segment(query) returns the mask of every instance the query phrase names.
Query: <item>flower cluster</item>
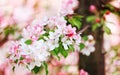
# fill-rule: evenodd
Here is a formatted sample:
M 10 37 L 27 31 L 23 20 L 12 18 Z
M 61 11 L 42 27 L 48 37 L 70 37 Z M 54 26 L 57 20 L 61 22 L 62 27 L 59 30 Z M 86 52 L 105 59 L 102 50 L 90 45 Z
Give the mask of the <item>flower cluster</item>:
M 11 62 L 12 62 L 18 65 L 22 65 L 27 66 L 31 71 L 35 66 L 39 66 L 40 67 L 43 62 L 47 60 L 50 55 L 50 54 L 54 54 L 56 53 L 53 53 L 57 51 L 56 55 L 59 56 L 59 55 L 63 55 L 65 57 L 67 56 L 69 51 L 76 50 L 80 50 L 79 45 L 81 42 L 81 38 L 80 34 L 76 32 L 76 28 L 71 26 L 70 24 L 68 25 L 67 26 L 67 21 L 63 18 L 65 17 L 57 16 L 56 17 L 52 17 L 39 22 L 36 20 L 30 25 L 23 29 L 23 38 L 20 40 L 12 43 L 14 44 L 10 47 L 10 49 L 9 58 Z

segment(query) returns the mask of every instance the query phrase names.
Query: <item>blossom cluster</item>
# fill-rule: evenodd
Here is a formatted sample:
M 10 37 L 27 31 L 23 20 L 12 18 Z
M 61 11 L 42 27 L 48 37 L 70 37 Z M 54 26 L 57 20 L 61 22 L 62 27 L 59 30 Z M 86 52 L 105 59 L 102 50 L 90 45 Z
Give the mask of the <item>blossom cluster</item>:
M 53 17 L 46 19 L 42 21 L 37 22 L 37 20 L 33 21 L 33 23 L 32 24 L 27 26 L 27 27 L 23 29 L 23 38 L 20 40 L 12 43 L 14 44 L 10 47 L 10 49 L 9 58 L 11 62 L 16 63 L 18 65 L 23 65 L 27 66 L 30 70 L 34 68 L 36 66 L 41 66 L 41 63 L 47 60 L 50 55 L 50 52 L 56 51 L 58 48 L 58 54 L 62 54 L 65 58 L 66 57 L 69 50 L 80 50 L 79 44 L 81 43 L 81 38 L 80 33 L 78 33 L 76 32 L 76 28 L 71 26 L 70 24 L 68 25 L 67 26 L 67 21 L 63 18 L 65 17 L 56 16 L 58 17 Z

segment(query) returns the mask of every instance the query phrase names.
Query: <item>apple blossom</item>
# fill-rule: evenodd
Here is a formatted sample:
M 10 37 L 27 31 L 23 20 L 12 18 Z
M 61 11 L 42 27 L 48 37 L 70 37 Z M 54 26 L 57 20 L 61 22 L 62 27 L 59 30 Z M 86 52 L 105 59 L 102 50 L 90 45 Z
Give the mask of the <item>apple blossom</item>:
M 83 54 L 89 56 L 90 54 L 91 53 L 95 51 L 95 47 L 94 46 L 95 42 L 93 36 L 92 35 L 88 35 L 88 40 L 86 41 L 84 41 L 85 46 L 81 52 Z

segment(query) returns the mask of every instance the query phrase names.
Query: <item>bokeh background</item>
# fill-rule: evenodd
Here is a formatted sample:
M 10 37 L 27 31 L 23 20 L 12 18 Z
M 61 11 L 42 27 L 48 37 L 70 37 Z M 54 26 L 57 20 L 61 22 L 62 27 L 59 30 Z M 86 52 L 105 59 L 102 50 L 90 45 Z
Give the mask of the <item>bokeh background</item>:
M 88 56 L 86 56 L 78 52 L 69 53 L 71 54 L 66 58 L 62 57 L 60 61 L 53 57 L 50 58 L 48 62 L 49 74 L 50 75 L 120 75 L 120 0 L 74 0 L 73 9 L 74 10 L 76 15 L 77 14 L 84 16 L 83 20 L 82 21 L 83 29 L 86 25 L 90 26 L 94 25 L 94 27 L 96 27 L 95 31 L 93 31 L 93 28 L 87 28 L 85 32 L 81 35 L 92 35 L 92 37 L 94 37 L 95 45 L 94 44 L 95 51 Z M 61 4 L 62 4 L 62 0 L 0 0 L 0 75 L 35 75 L 31 73 L 31 72 L 20 67 L 17 67 L 14 72 L 12 71 L 11 66 L 12 65 L 8 64 L 5 60 L 6 55 L 7 57 L 7 50 L 9 47 L 12 40 L 16 40 L 20 38 L 21 36 L 22 29 L 24 28 L 31 23 L 34 19 L 38 19 L 40 20 L 44 18 L 45 16 L 49 17 L 57 15 L 60 10 Z M 98 23 L 102 25 L 101 18 L 104 19 L 104 24 L 110 29 L 111 33 L 109 34 L 103 32 L 103 28 L 98 26 L 98 28 L 94 24 Z M 89 16 L 93 16 L 96 17 L 95 20 L 88 22 L 86 20 Z M 45 75 L 45 71 L 42 68 L 38 75 Z M 91 45 L 89 49 L 93 48 Z M 109 30 L 106 31 L 109 32 Z M 91 42 L 91 37 L 90 40 Z

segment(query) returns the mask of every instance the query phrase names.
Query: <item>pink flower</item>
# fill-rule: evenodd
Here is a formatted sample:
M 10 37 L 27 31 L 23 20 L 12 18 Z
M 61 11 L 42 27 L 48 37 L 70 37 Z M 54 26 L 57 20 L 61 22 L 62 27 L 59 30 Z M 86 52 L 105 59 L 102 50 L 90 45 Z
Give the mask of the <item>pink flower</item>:
M 18 55 L 19 45 L 18 41 L 14 42 L 13 42 L 11 47 L 10 48 L 11 55 L 12 53 L 15 54 L 17 57 Z
M 76 28 L 72 28 L 72 27 L 73 26 L 69 25 L 65 27 L 64 31 L 65 35 L 69 37 L 73 37 L 76 33 Z
M 26 55 L 22 55 L 23 59 L 24 57 L 23 63 L 29 63 L 33 60 L 32 59 L 31 57 Z
M 82 69 L 81 68 L 80 73 L 79 75 L 89 75 L 87 72 Z
M 65 72 L 58 72 L 58 74 L 56 75 L 69 75 Z
M 43 26 L 38 24 L 34 25 L 31 25 L 26 27 L 23 31 L 23 36 L 27 38 L 28 40 L 28 38 L 33 40 L 37 40 L 38 39 L 40 35 L 44 33 L 43 28 Z
M 61 11 L 62 15 L 64 15 L 73 14 L 74 10 L 74 7 L 75 9 L 78 5 L 78 1 L 76 0 L 63 0 L 62 2 L 62 6 L 60 7 L 62 7 Z

